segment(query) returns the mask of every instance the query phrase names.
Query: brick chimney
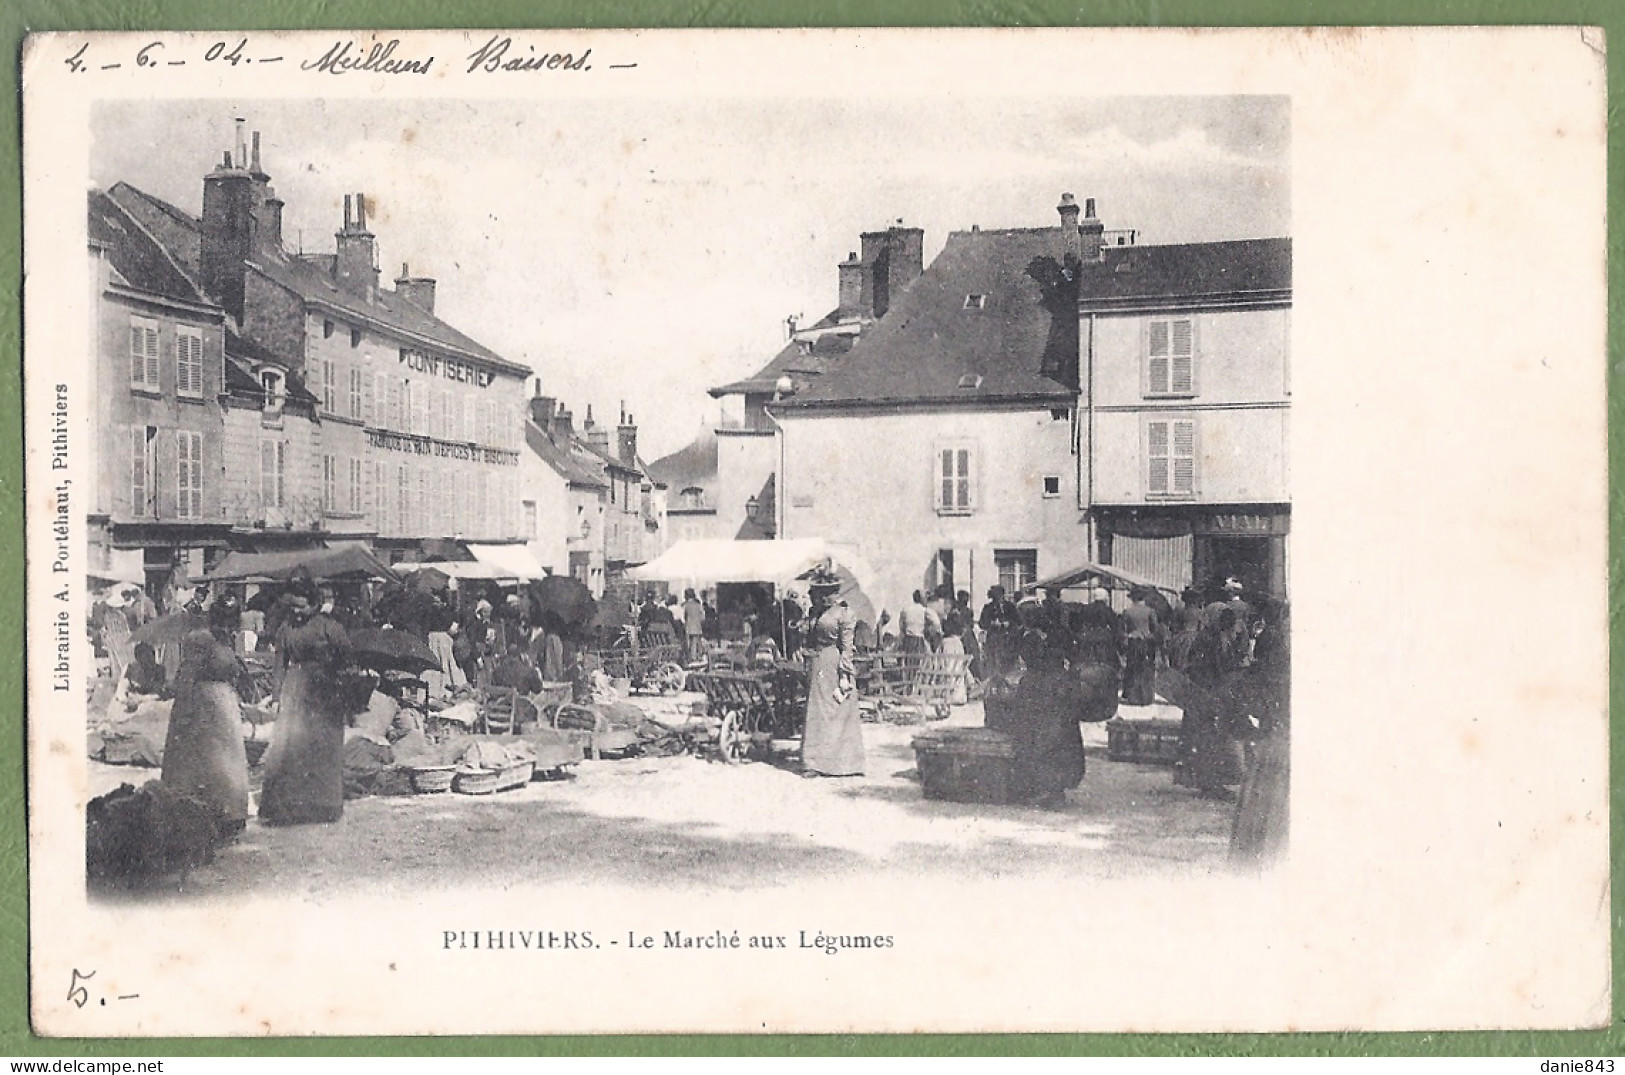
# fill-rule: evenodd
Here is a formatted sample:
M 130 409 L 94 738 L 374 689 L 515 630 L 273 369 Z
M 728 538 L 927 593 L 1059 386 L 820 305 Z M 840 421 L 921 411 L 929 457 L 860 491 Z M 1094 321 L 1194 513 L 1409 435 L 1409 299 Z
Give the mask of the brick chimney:
M 203 207 L 200 231 L 200 272 L 205 290 L 241 323 L 244 310 L 244 262 L 263 252 L 280 253 L 282 200 L 276 198 L 260 165 L 259 132 L 253 132 L 251 154 L 246 136 L 246 119 L 236 118 L 234 146 L 223 153 L 221 162 L 204 178 Z
M 335 281 L 340 288 L 370 301 L 377 295 L 378 271 L 376 264 L 375 236 L 367 229 L 365 194 L 357 193 L 354 197 L 352 213 L 352 196 L 345 195 L 343 228 L 335 234 L 337 251 L 334 266 Z
M 396 293 L 407 301 L 428 313 L 433 314 L 435 301 L 436 280 L 428 277 L 411 277 L 408 263 L 403 262 L 401 274 L 394 282 Z
M 542 395 L 542 380 L 538 377 L 535 382 L 533 395 L 529 402 L 530 420 L 545 433 L 551 436 L 554 416 L 558 408 L 557 398 Z
M 864 269 L 862 304 L 865 311 L 877 318 L 883 317 L 896 297 L 923 272 L 923 229 L 903 227 L 900 222 L 884 231 L 863 233 L 860 238 L 862 245 L 860 261 Z
M 583 439 L 588 446 L 606 457 L 610 456 L 610 434 L 607 428 L 596 425 L 593 418 L 591 405 L 589 403 L 583 425 Z
M 560 402 L 553 420 L 551 432 L 556 443 L 566 445 L 574 438 L 573 413 L 566 405 Z
M 1061 194 L 1057 211 L 1060 217 L 1061 241 L 1061 252 L 1064 260 L 1067 256 L 1081 260 L 1082 252 L 1079 230 L 1079 219 L 1080 209 L 1072 193 L 1066 192 Z
M 1085 202 L 1084 218 L 1079 229 L 1082 261 L 1095 262 L 1101 260 L 1103 253 L 1103 240 L 1104 228 L 1103 223 L 1096 217 L 1095 198 L 1087 198 Z
M 846 261 L 838 266 L 839 297 L 838 320 L 860 315 L 865 312 L 864 299 L 865 267 L 856 252 L 850 252 Z
M 626 412 L 623 401 L 621 408 L 620 423 L 617 430 L 617 454 L 620 461 L 628 467 L 637 467 L 637 440 L 638 428 L 632 416 Z

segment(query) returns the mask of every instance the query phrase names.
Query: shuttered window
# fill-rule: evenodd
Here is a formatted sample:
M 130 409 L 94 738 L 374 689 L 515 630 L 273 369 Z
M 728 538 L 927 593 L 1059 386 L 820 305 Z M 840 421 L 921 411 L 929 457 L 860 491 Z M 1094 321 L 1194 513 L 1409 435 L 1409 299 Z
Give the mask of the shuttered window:
M 1156 319 L 1149 322 L 1147 340 L 1146 391 L 1147 395 L 1167 395 L 1188 396 L 1194 394 L 1194 321 L 1189 318 L 1174 319 Z
M 1194 419 L 1156 419 L 1147 422 L 1147 473 L 1146 488 L 1148 496 L 1189 496 L 1194 494 L 1196 482 L 1196 424 Z
M 322 458 L 323 474 L 323 496 L 322 503 L 324 512 L 333 512 L 337 510 L 338 463 L 336 455 L 324 454 Z
M 402 464 L 396 467 L 396 522 L 398 531 L 405 533 L 411 532 L 414 524 L 411 499 L 411 487 L 409 483 L 409 472 L 406 465 Z
M 280 440 L 269 439 L 261 441 L 261 503 L 265 510 L 282 510 L 286 505 L 285 470 L 285 444 Z
M 203 341 L 201 331 L 195 328 L 177 328 L 176 343 L 176 390 L 179 395 L 198 397 L 203 396 Z
M 197 519 L 202 517 L 202 436 L 200 432 L 181 430 L 176 432 L 177 486 L 177 517 L 184 519 Z
M 394 534 L 394 523 L 391 511 L 392 498 L 388 467 L 383 461 L 375 461 L 372 494 L 375 527 L 380 534 Z
M 347 461 L 347 487 L 346 506 L 348 511 L 354 514 L 360 514 L 364 509 L 363 475 L 364 465 L 361 459 L 352 458 Z
M 159 335 L 157 322 L 149 319 L 132 317 L 130 327 L 131 386 L 156 391 L 160 390 L 160 364 Z
M 364 415 L 364 406 L 363 402 L 364 394 L 363 386 L 365 373 L 359 368 L 353 368 L 349 371 L 348 400 L 348 416 L 354 419 L 361 420 Z
M 945 443 L 937 446 L 934 456 L 934 495 L 936 510 L 943 514 L 969 514 L 975 508 L 975 454 L 973 446 L 965 443 Z
M 387 416 L 390 378 L 386 373 L 376 372 L 373 378 L 372 393 L 368 420 L 373 427 L 389 428 L 389 421 Z
M 151 518 L 156 516 L 155 504 L 156 492 L 154 487 L 156 426 L 137 425 L 131 428 L 131 513 L 134 517 Z
M 320 368 L 322 376 L 322 410 L 333 415 L 339 413 L 337 400 L 338 390 L 338 379 L 335 362 L 331 359 L 321 359 Z

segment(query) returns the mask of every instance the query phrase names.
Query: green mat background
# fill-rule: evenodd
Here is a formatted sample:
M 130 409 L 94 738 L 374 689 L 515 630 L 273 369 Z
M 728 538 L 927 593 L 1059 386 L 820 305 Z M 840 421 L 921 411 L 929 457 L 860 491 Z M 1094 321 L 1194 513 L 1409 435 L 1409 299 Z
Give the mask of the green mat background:
M 1192 0 L 1100 0 L 1087 6 L 1061 0 L 872 0 L 796 4 L 771 0 L 645 0 L 607 4 L 502 0 L 307 0 L 303 3 L 253 4 L 203 0 L 13 0 L 0 6 L 6 98 L 0 113 L 0 434 L 0 592 L 20 597 L 0 618 L 0 960 L 0 1055 L 107 1057 L 258 1055 L 276 1056 L 725 1055 L 832 1056 L 857 1055 L 1300 1055 L 1333 1056 L 1413 1055 L 1615 1056 L 1625 1047 L 1618 991 L 1612 1028 L 1593 1032 L 1252 1035 L 934 1035 L 627 1036 L 103 1040 L 35 1038 L 28 1026 L 26 836 L 24 797 L 23 564 L 21 374 L 21 183 L 19 55 L 24 34 L 44 30 L 137 30 L 527 27 L 1044 26 L 1206 26 L 1579 24 L 1604 26 L 1610 38 L 1608 204 L 1625 205 L 1625 159 L 1619 152 L 1625 132 L 1625 3 L 1516 0 L 1471 3 L 1446 0 L 1227 0 L 1223 5 Z M 1609 224 L 1609 391 L 1610 533 L 1622 516 L 1617 484 L 1622 447 L 1619 375 L 1621 287 L 1625 272 L 1625 232 L 1617 213 Z M 1620 594 L 1610 587 L 1611 665 L 1620 667 Z M 1618 896 L 1613 907 L 1615 981 L 1625 958 Z M 1617 884 L 1625 829 L 1615 826 L 1610 843 Z M 1624 746 L 1616 737 L 1610 751 L 1616 777 Z M 1619 576 L 1620 550 L 1611 545 L 1610 575 Z M 1617 819 L 1622 789 L 1616 778 L 1611 792 Z M 1621 697 L 1617 671 L 1610 684 L 1610 701 Z

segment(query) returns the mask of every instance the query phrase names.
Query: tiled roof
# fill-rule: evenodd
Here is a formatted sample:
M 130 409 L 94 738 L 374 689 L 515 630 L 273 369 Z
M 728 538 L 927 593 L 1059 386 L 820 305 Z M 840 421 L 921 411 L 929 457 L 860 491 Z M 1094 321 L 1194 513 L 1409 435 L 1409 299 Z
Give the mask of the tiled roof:
M 339 288 L 331 275 L 332 255 L 273 255 L 251 260 L 249 265 L 272 281 L 300 295 L 304 300 L 333 308 L 345 314 L 395 330 L 466 357 L 475 358 L 511 374 L 524 376 L 532 372 L 528 367 L 509 361 L 393 291 L 379 288 L 374 302 Z M 198 264 L 199 221 L 182 210 L 122 181 L 113 188 L 119 204 L 150 222 L 180 263 L 194 267 Z
M 779 377 L 788 373 L 801 389 L 829 370 L 831 363 L 850 351 L 855 334 L 831 332 L 817 337 L 807 349 L 798 341 L 792 340 L 762 368 L 747 378 L 710 389 L 710 395 L 717 397 L 727 395 L 753 393 L 770 393 L 775 391 Z M 815 329 L 832 328 L 838 323 L 836 310 L 806 328 Z
M 319 262 L 304 258 L 261 257 L 248 263 L 269 279 L 298 294 L 307 301 L 335 308 L 342 313 L 420 338 L 440 347 L 485 362 L 511 374 L 529 376 L 530 368 L 507 360 L 443 321 L 390 290 L 379 288 L 372 301 L 340 288 Z
M 195 304 L 210 304 L 208 300 L 180 266 L 142 225 L 103 191 L 91 190 L 88 197 L 88 239 L 106 249 L 112 268 L 129 287 L 155 295 Z
M 1059 267 L 1062 234 L 1058 228 L 951 232 L 942 253 L 892 304 L 885 317 L 866 330 L 846 355 L 831 363 L 827 373 L 778 405 L 785 410 L 859 403 L 965 403 L 1072 399 L 1073 390 L 1040 372 L 1049 367 L 1055 351 L 1076 347 L 1076 306 L 1053 286 Z
M 1291 292 L 1291 240 L 1287 238 L 1260 239 L 1144 247 L 1106 247 L 1104 261 L 1086 266 L 1080 278 L 1080 307 L 1084 309 L 1127 306 L 1166 300 L 1222 301 L 1227 299 L 1244 300 Z
M 535 422 L 527 421 L 525 428 L 526 443 L 531 450 L 569 483 L 596 488 L 607 487 L 602 464 L 595 453 L 590 453 L 577 443 L 562 445 L 554 442 Z
M 647 471 L 651 478 L 664 484 L 676 495 L 667 510 L 709 510 L 714 508 L 713 488 L 718 472 L 717 439 L 714 431 L 705 428 L 690 444 L 649 464 Z M 697 503 L 680 503 L 681 492 L 689 488 L 698 488 L 703 491 Z
M 226 384 L 228 391 L 257 394 L 263 391 L 259 381 L 252 371 L 254 364 L 269 362 L 286 369 L 286 361 L 256 342 L 228 330 L 226 340 Z M 287 397 L 292 400 L 313 405 L 318 402 L 316 397 L 307 387 L 296 371 L 286 370 L 284 384 Z

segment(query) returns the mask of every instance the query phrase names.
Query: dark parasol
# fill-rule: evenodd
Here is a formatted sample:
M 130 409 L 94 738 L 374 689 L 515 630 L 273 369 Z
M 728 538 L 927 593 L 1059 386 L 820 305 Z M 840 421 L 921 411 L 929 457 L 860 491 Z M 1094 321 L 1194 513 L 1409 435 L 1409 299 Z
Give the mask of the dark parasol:
M 591 622 L 599 609 L 587 586 L 575 578 L 559 575 L 552 575 L 531 583 L 529 587 L 537 620 L 545 613 L 552 612 L 568 629 Z
M 349 631 L 353 662 L 381 671 L 396 670 L 417 673 L 440 666 L 439 660 L 423 640 L 408 632 L 392 628 L 364 627 Z

